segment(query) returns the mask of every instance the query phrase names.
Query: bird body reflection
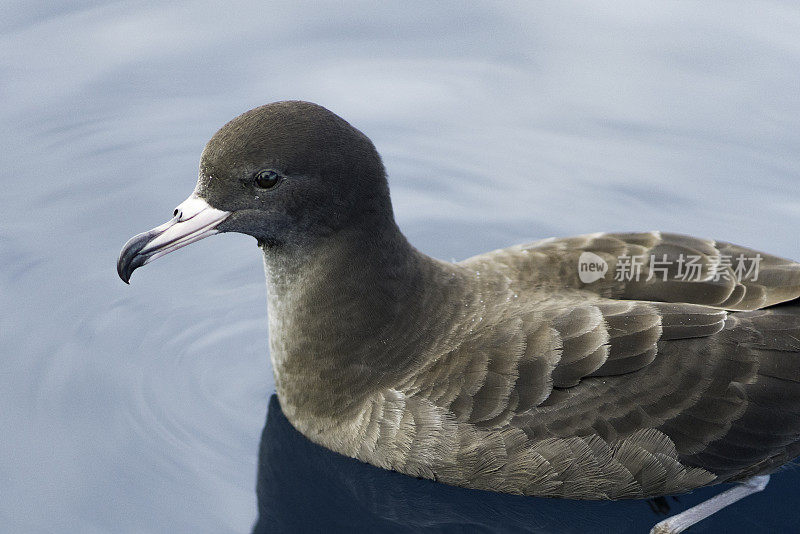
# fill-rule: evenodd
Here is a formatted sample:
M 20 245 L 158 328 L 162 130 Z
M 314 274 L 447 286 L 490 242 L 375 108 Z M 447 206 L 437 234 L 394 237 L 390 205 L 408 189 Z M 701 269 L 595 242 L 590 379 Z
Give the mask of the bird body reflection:
M 381 469 L 330 451 L 311 442 L 294 429 L 283 414 L 276 395 L 272 395 L 260 444 L 257 489 L 259 518 L 253 528 L 253 534 L 306 532 L 451 533 L 582 533 L 591 532 L 636 533 L 646 532 L 663 517 L 646 500 L 606 501 L 584 501 L 527 497 L 454 487 Z M 800 520 L 800 513 L 782 509 L 778 514 L 769 512 L 775 505 L 775 497 L 783 488 L 789 493 L 800 477 L 796 472 L 783 472 L 774 477 L 768 491 L 748 498 L 749 507 L 733 507 L 692 528 L 699 532 L 738 531 L 746 524 L 748 532 L 787 531 Z M 725 485 L 701 489 L 677 499 L 668 498 L 669 514 L 679 512 L 721 491 Z M 756 525 L 753 511 L 757 506 L 763 508 Z

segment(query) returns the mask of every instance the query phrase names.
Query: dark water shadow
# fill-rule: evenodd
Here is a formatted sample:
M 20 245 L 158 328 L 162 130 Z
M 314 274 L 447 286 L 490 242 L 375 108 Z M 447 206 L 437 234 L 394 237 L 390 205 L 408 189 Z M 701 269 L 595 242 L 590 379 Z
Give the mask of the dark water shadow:
M 453 487 L 384 470 L 329 451 L 309 441 L 293 428 L 281 411 L 277 397 L 272 395 L 260 446 L 257 490 L 259 517 L 253 533 L 295 532 L 484 533 L 583 533 L 587 532 L 644 533 L 665 516 L 654 511 L 652 506 L 645 500 L 602 502 L 523 497 Z M 799 499 L 797 470 L 776 474 L 766 490 L 694 527 L 690 532 L 775 532 L 792 531 L 800 522 L 800 512 L 790 502 Z M 660 505 L 668 504 L 671 513 L 679 512 L 719 492 L 722 486 L 703 489 L 681 497 L 661 500 Z M 776 499 L 785 499 L 785 506 L 776 505 Z

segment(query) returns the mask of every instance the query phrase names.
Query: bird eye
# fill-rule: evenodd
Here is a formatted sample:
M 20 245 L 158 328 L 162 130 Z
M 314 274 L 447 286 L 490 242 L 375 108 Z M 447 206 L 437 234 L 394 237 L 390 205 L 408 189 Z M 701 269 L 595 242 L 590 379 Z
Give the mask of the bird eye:
M 268 169 L 264 169 L 255 173 L 254 178 L 256 185 L 260 188 L 265 189 L 269 189 L 273 188 L 279 184 L 282 178 L 282 176 L 276 171 Z

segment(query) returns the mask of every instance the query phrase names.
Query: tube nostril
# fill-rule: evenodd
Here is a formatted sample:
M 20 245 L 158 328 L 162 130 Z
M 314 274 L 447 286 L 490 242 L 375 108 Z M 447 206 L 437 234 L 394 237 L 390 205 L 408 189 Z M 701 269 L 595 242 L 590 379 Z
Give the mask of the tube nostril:
M 176 208 L 173 213 L 173 217 L 178 217 L 179 219 L 182 215 L 178 209 Z

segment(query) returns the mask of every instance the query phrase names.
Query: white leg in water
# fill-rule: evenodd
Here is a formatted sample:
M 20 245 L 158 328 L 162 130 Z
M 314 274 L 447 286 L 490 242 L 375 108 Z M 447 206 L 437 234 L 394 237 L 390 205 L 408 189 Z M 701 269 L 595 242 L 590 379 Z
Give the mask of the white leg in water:
M 766 487 L 770 479 L 770 475 L 759 475 L 746 480 L 738 485 L 723 492 L 680 513 L 666 519 L 658 523 L 651 529 L 650 534 L 676 534 L 682 532 L 691 526 L 707 518 L 727 506 L 734 503 L 747 496 L 761 491 Z

